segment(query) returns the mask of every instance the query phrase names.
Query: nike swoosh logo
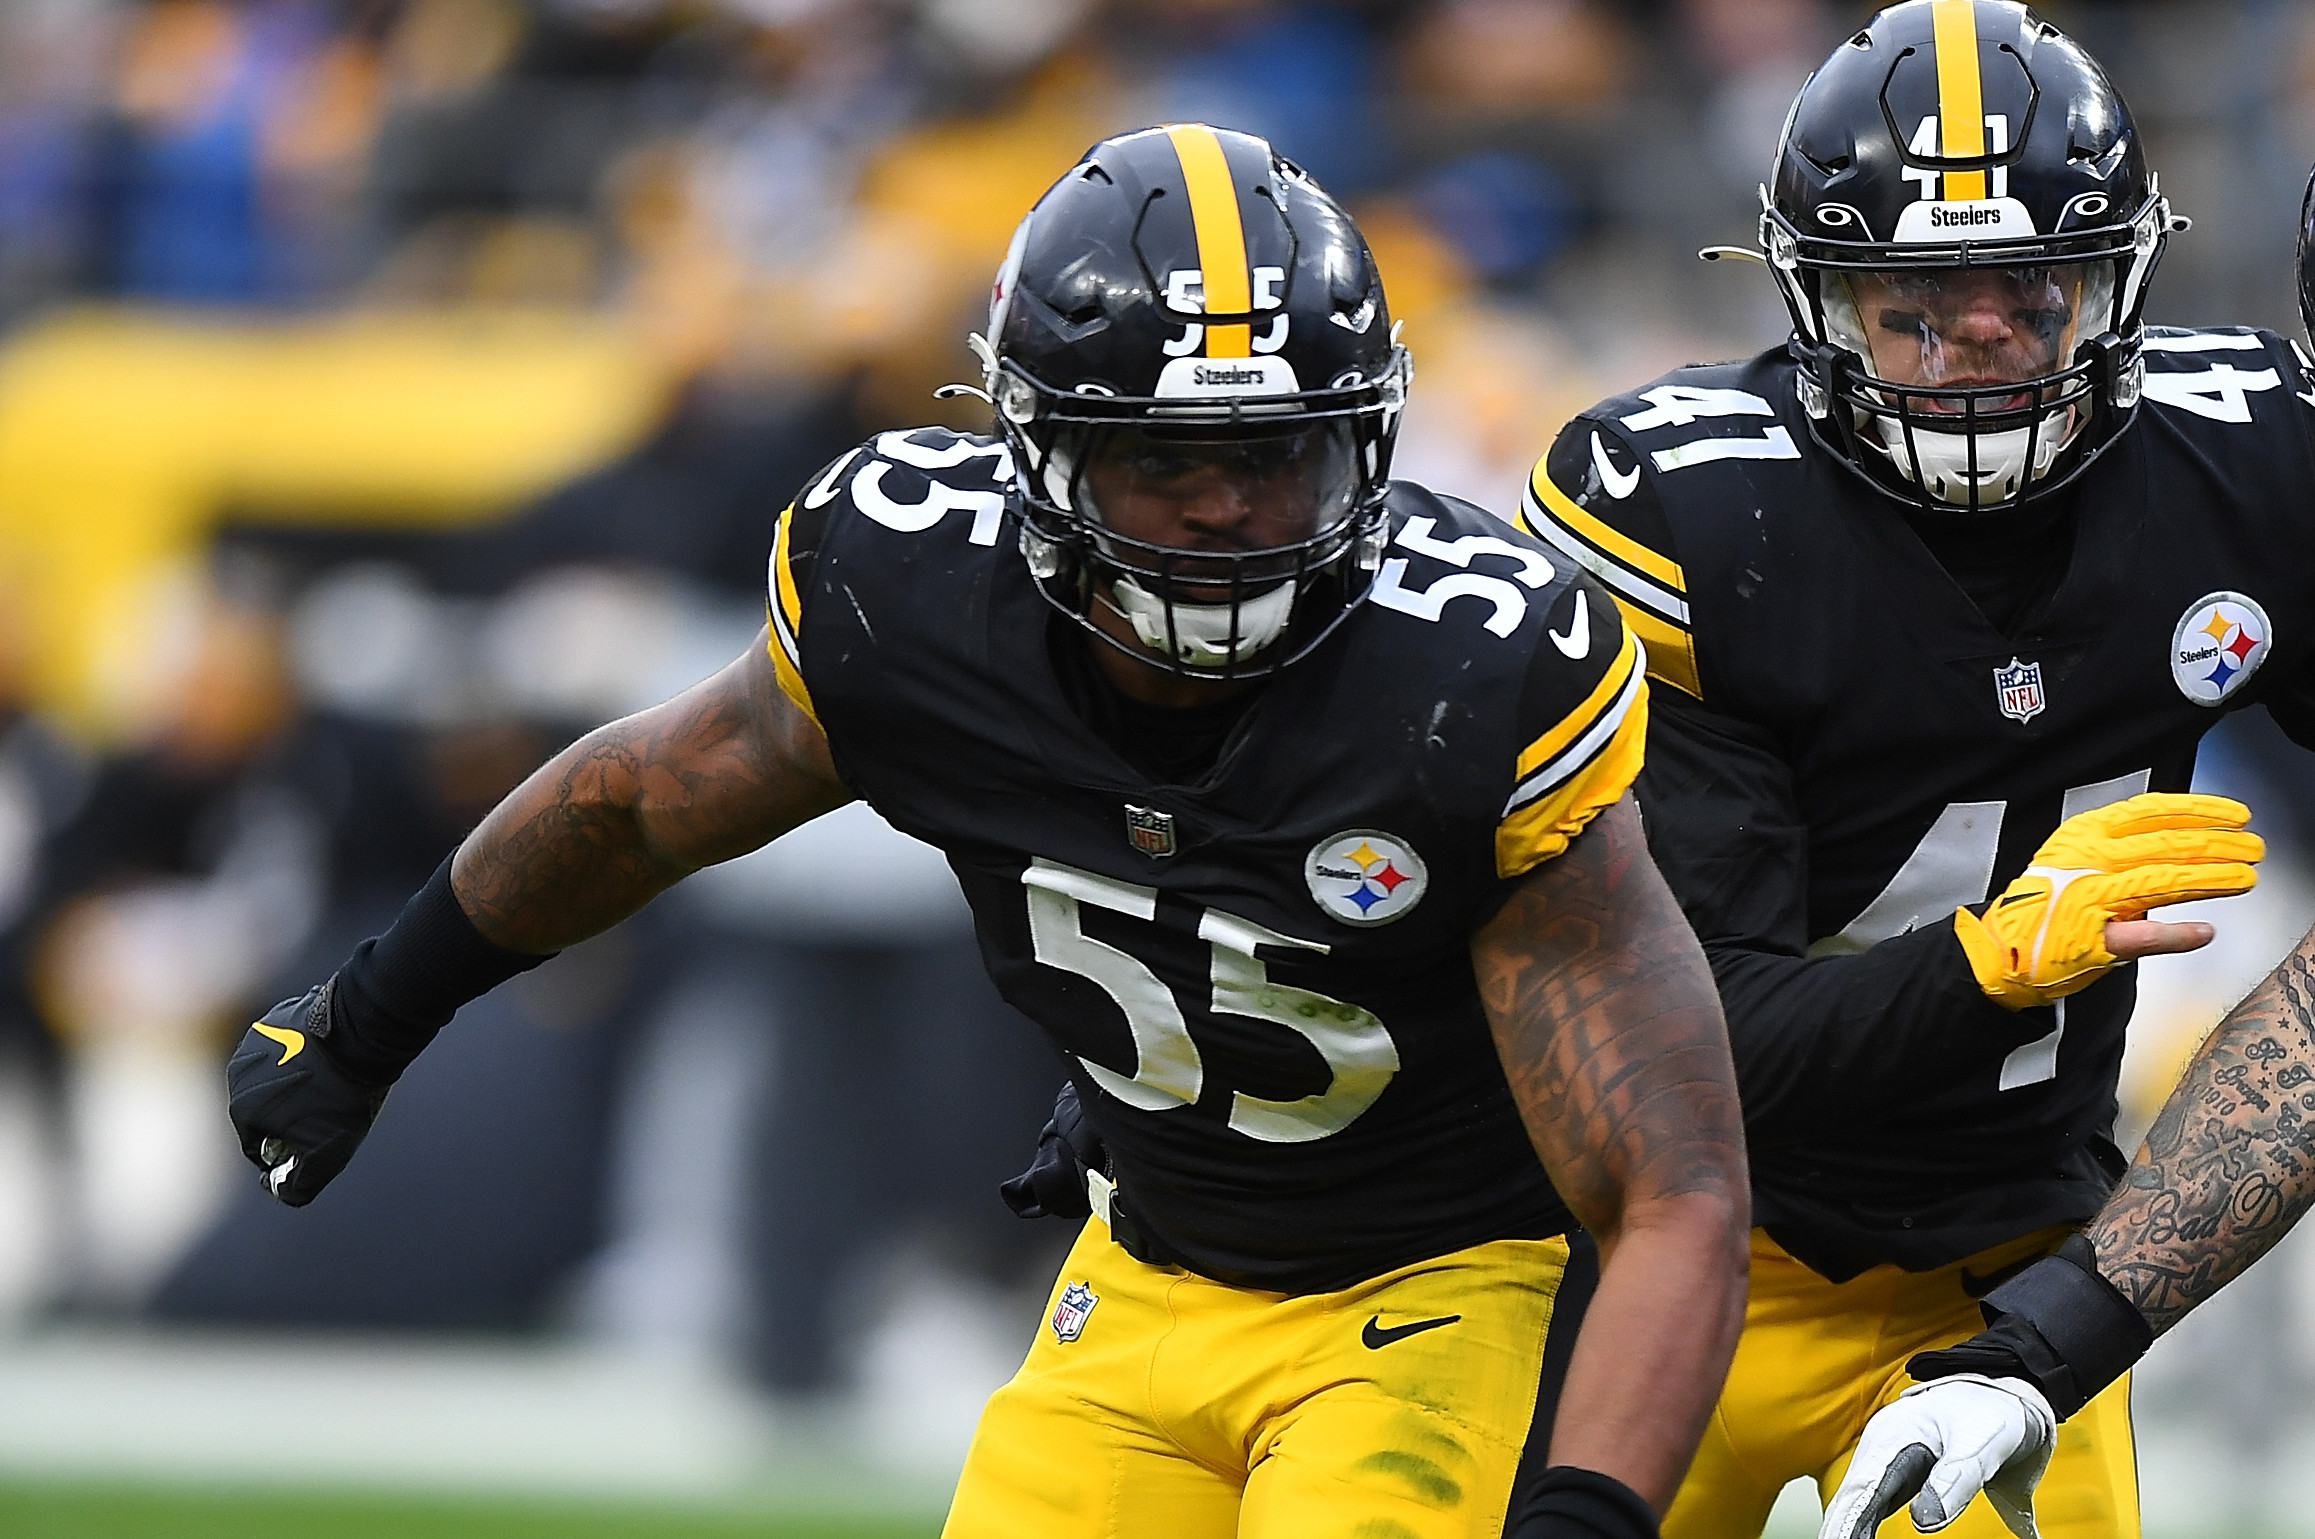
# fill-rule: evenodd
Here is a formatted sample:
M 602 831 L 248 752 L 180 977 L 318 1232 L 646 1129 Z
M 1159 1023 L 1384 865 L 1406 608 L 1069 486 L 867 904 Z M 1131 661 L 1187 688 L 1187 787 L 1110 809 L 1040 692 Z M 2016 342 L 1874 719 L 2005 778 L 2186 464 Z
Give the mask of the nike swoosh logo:
M 285 1064 L 302 1052 L 306 1045 L 306 1037 L 302 1032 L 292 1028 L 278 1027 L 259 1022 L 253 1024 L 252 1029 L 259 1034 L 282 1045 L 284 1050 L 276 1066 Z
M 1612 497 L 1618 500 L 1627 499 L 1637 487 L 1641 478 L 1641 470 L 1636 467 L 1628 472 L 1618 472 L 1610 461 L 1599 433 L 1595 430 L 1591 436 L 1591 448 L 1594 464 L 1604 487 Z
M 1591 648 L 1590 626 L 1586 592 L 1579 588 L 1576 592 L 1574 609 L 1568 629 L 1565 634 L 1547 629 L 1546 635 L 1563 655 L 1573 660 L 1579 660 L 1587 656 Z
M 1385 1328 L 1380 1325 L 1379 1314 L 1373 1317 L 1362 1327 L 1361 1340 L 1367 1348 L 1377 1350 L 1420 1333 L 1458 1323 L 1462 1317 L 1458 1314 L 1412 1322 L 1404 1325 Z
M 1963 1292 L 1971 1298 L 1981 1298 L 2044 1258 L 2039 1254 L 2029 1256 L 2009 1265 L 1998 1268 L 1980 1277 L 1964 1267 L 1959 1275 L 1959 1284 Z

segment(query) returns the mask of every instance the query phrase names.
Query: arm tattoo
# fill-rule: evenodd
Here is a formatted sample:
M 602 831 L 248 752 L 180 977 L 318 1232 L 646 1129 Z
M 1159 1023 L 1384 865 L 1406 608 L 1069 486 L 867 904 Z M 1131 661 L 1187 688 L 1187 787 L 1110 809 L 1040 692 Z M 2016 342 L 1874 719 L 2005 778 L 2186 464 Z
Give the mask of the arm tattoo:
M 1705 956 L 1647 852 L 1636 811 L 1627 799 L 1601 816 L 1558 857 L 1531 873 L 1473 944 L 1478 982 L 1512 1091 L 1555 1184 L 1579 1220 L 1604 1238 L 1614 1235 L 1619 1214 L 1632 1200 L 1702 1193 L 1723 1195 L 1743 1209 L 1749 1201 L 1741 1119 L 1725 1025 Z
M 2267 1252 L 2315 1202 L 2315 931 L 2225 1019 L 2197 1053 L 2153 1124 L 2125 1177 L 2089 1230 L 2101 1273 L 2137 1305 L 2158 1335 Z
M 835 772 L 821 731 L 780 691 L 761 635 L 749 654 L 672 700 L 589 733 L 535 773 L 491 812 L 460 847 L 452 878 L 460 903 L 487 937 L 514 950 L 557 951 L 621 920 L 691 871 L 747 852 L 852 797 Z

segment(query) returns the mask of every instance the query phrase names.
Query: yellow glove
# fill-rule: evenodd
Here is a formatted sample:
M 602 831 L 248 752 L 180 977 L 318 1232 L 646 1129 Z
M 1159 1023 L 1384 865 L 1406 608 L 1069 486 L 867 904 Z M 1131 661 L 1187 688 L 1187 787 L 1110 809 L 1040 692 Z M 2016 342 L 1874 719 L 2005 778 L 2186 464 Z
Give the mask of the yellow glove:
M 2012 1011 L 2045 1004 L 2084 988 L 2120 961 L 2103 943 L 2108 920 L 2141 920 L 2150 909 L 2192 900 L 2241 894 L 2256 884 L 2252 864 L 2264 855 L 2263 839 L 2244 831 L 2250 809 L 2228 798 L 2200 794 L 2148 793 L 2081 813 L 2064 821 L 2036 853 L 2030 866 L 1979 916 L 1962 907 L 1955 913 L 1955 928 L 1975 977 L 1986 994 Z

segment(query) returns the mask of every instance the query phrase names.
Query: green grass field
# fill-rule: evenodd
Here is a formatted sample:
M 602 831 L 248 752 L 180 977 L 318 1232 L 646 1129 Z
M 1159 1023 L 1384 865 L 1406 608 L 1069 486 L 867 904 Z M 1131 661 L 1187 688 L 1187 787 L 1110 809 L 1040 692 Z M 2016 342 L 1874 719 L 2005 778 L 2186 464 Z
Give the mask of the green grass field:
M 12 1539 L 934 1539 L 938 1519 L 903 1520 L 829 1516 L 814 1517 L 615 1502 L 580 1504 L 512 1499 L 322 1492 L 222 1491 L 115 1485 L 0 1483 L 0 1533 Z

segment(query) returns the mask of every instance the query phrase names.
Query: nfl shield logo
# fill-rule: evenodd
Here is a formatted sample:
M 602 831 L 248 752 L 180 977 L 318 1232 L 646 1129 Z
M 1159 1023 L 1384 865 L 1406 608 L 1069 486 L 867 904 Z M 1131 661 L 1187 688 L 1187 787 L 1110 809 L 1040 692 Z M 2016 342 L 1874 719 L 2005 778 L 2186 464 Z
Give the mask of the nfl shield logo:
M 1177 852 L 1173 816 L 1165 811 L 1128 804 L 1124 809 L 1127 837 L 1135 849 L 1154 859 L 1168 858 Z
M 1089 1315 L 1098 1302 L 1098 1297 L 1083 1282 L 1071 1281 L 1066 1284 L 1050 1318 L 1050 1324 L 1059 1342 L 1066 1343 L 1079 1339 Z
M 2021 663 L 2014 655 L 2009 664 L 1994 670 L 1999 708 L 2004 715 L 2023 723 L 2040 713 L 2045 707 L 2041 668 L 2038 662 Z

